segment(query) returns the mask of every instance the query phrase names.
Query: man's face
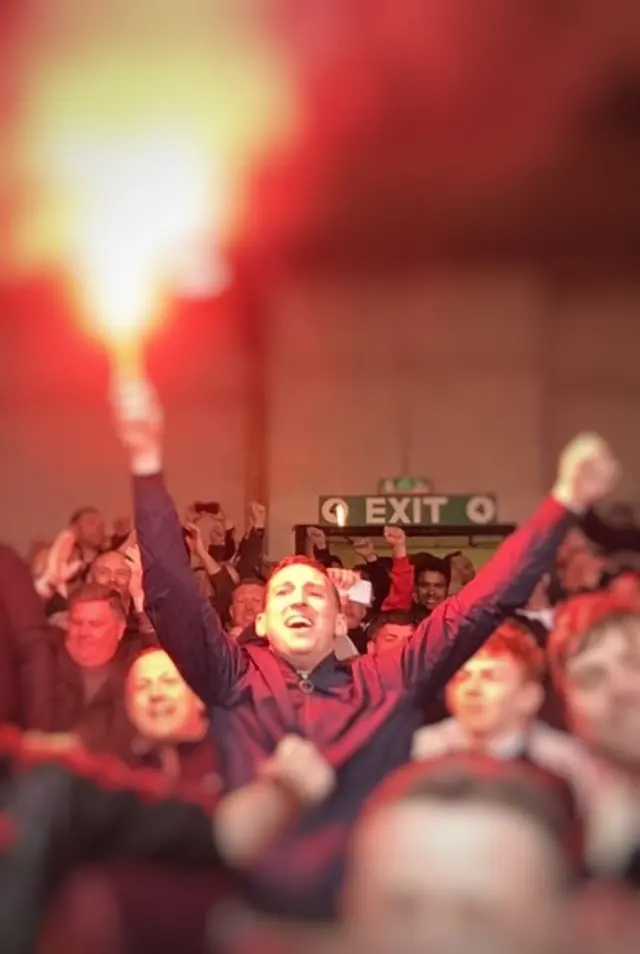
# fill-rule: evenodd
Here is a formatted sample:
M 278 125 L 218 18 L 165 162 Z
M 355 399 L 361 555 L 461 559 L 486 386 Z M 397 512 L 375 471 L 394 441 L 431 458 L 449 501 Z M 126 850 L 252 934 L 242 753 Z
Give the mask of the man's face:
M 275 650 L 287 657 L 298 657 L 306 665 L 309 661 L 314 665 L 333 651 L 336 634 L 341 630 L 346 632 L 346 623 L 339 610 L 335 591 L 331 583 L 325 575 L 313 567 L 302 564 L 295 564 L 281 569 L 272 576 L 268 584 L 265 611 L 256 622 L 256 628 L 259 635 L 265 635 Z
M 264 612 L 266 589 L 262 584 L 242 583 L 236 587 L 233 593 L 230 615 L 234 627 L 238 627 L 242 630 L 253 624 L 259 613 Z
M 456 718 L 467 735 L 475 739 L 498 736 L 521 730 L 525 722 L 534 715 L 540 700 L 540 691 L 536 684 L 527 682 L 521 664 L 507 652 L 498 654 L 479 651 L 455 675 L 446 686 L 446 700 L 448 709 Z
M 215 546 L 220 546 L 224 544 L 226 536 L 226 523 L 224 514 L 221 511 L 219 514 L 213 515 L 208 515 L 209 519 L 210 533 L 210 543 Z
M 123 596 L 128 599 L 132 573 L 131 565 L 123 554 L 114 551 L 98 555 L 91 568 L 90 579 L 94 582 L 115 590 Z
M 640 619 L 633 619 L 621 624 L 613 624 L 577 655 L 568 659 L 565 671 L 565 687 L 567 710 L 572 727 L 577 736 L 615 762 L 640 770 Z
M 347 621 L 347 625 L 349 630 L 357 629 L 363 622 L 368 612 L 368 607 L 346 598 L 343 605 L 343 612 Z
M 437 571 L 425 570 L 418 574 L 416 586 L 416 596 L 417 602 L 423 605 L 430 611 L 440 604 L 447 598 L 448 592 L 448 586 L 446 578 L 443 574 Z
M 558 576 L 564 589 L 568 593 L 575 593 L 585 590 L 592 590 L 598 587 L 602 573 L 605 568 L 605 561 L 599 556 L 595 554 L 588 540 L 581 530 L 574 528 L 567 534 L 560 548 L 557 564 Z
M 473 579 L 475 575 L 475 567 L 469 558 L 463 554 L 459 554 L 451 558 L 450 564 L 451 568 L 451 581 L 456 584 L 459 589 Z
M 462 954 L 477 950 L 487 954 L 539 949 L 540 932 L 555 923 L 559 860 L 545 834 L 523 816 L 503 807 L 415 800 L 381 808 L 363 823 L 355 838 L 345 896 L 345 915 L 355 941 L 363 951 L 420 954 L 426 950 Z
M 105 539 L 105 522 L 101 514 L 97 511 L 87 511 L 81 515 L 76 523 L 75 528 L 79 543 L 98 549 L 104 545 Z
M 82 668 L 97 668 L 107 665 L 114 657 L 125 629 L 125 622 L 106 600 L 76 603 L 72 608 L 69 614 L 65 645 L 72 659 Z
M 151 740 L 177 740 L 185 738 L 193 724 L 201 703 L 187 685 L 169 657 L 163 650 L 143 654 L 135 661 L 128 675 L 125 699 L 128 716 L 140 735 Z
M 379 627 L 376 631 L 374 640 L 368 645 L 371 647 L 370 654 L 379 655 L 405 643 L 409 638 L 412 632 L 412 626 L 407 624 L 388 622 Z

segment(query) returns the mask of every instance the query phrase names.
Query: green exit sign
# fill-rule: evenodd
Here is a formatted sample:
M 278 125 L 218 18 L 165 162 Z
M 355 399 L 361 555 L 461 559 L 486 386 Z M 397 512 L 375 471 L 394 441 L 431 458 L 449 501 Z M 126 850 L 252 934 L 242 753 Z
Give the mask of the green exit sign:
M 488 525 L 497 520 L 497 503 L 494 495 L 477 493 L 464 495 L 403 494 L 370 496 L 320 496 L 318 503 L 318 523 L 322 526 L 359 527 L 409 526 L 436 526 L 467 527 Z
M 384 477 L 379 479 L 378 484 L 378 493 L 382 495 L 403 494 L 431 494 L 433 491 L 433 484 L 431 480 L 425 477 L 403 476 L 397 477 Z

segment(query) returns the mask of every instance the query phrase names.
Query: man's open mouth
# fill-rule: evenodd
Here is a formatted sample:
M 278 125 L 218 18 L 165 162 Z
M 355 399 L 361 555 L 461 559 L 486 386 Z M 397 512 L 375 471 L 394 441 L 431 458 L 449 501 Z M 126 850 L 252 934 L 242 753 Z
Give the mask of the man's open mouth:
M 288 628 L 296 630 L 305 630 L 311 628 L 313 621 L 310 617 L 302 614 L 293 614 L 288 616 L 285 622 L 287 627 Z

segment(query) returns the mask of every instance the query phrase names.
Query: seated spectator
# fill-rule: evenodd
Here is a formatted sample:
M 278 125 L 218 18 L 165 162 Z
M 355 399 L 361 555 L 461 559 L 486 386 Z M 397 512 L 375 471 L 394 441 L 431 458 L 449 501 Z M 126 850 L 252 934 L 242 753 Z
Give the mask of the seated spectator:
M 451 579 L 451 565 L 444 560 L 427 553 L 415 555 L 415 592 L 414 615 L 416 621 L 430 614 L 433 610 L 448 598 Z
M 98 556 L 89 571 L 88 581 L 114 590 L 119 593 L 127 613 L 127 625 L 123 639 L 132 650 L 138 652 L 148 646 L 156 644 L 155 633 L 144 611 L 144 595 L 142 583 L 142 570 L 140 554 L 137 546 L 127 547 L 126 552 L 108 551 Z
M 444 562 L 448 564 L 450 568 L 450 578 L 449 595 L 454 595 L 475 577 L 476 570 L 471 560 L 459 550 L 449 554 L 444 558 Z
M 266 585 L 264 581 L 256 578 L 241 579 L 233 590 L 230 609 L 230 627 L 229 632 L 232 637 L 236 637 L 253 625 L 257 616 L 264 610 L 266 591 Z
M 53 730 L 58 733 L 72 733 L 89 751 L 110 753 L 131 761 L 131 741 L 133 733 L 124 709 L 124 691 L 125 677 L 132 658 L 132 648 L 123 642 L 126 625 L 126 612 L 119 593 L 90 582 L 74 592 L 69 601 L 69 618 L 66 632 L 59 631 L 54 641 L 56 653 L 56 681 L 53 718 Z
M 352 568 L 360 578 L 368 580 L 372 586 L 372 600 L 367 604 L 354 600 L 348 599 L 343 602 L 343 611 L 347 619 L 348 635 L 360 654 L 366 652 L 367 636 L 367 622 L 373 613 L 377 612 L 382 606 L 389 593 L 390 579 L 390 561 L 386 558 L 379 558 L 372 540 L 368 538 L 361 538 L 352 541 L 353 550 L 363 560 Z M 321 528 L 309 527 L 307 531 L 307 553 L 328 569 L 342 569 L 343 563 L 330 552 L 325 533 Z
M 196 784 L 208 792 L 216 792 L 219 786 L 212 743 L 208 733 L 208 722 L 203 704 L 186 684 L 169 656 L 161 649 L 151 649 L 144 652 L 134 660 L 127 676 L 125 691 L 125 706 L 128 717 L 137 734 L 132 741 L 132 751 L 143 764 L 158 768 L 172 780 Z
M 447 707 L 453 718 L 420 730 L 414 736 L 413 754 L 415 758 L 431 758 L 461 750 L 481 751 L 499 758 L 527 758 L 544 766 L 548 747 L 555 743 L 555 734 L 546 726 L 535 721 L 544 699 L 542 681 L 545 667 L 543 654 L 530 634 L 518 624 L 507 622 L 498 628 L 480 651 L 465 663 L 448 683 L 445 692 Z
M 132 599 L 130 589 L 133 572 L 132 563 L 126 558 L 125 554 L 116 550 L 101 553 L 93 563 L 89 572 L 88 581 L 116 591 L 120 594 L 124 604 L 128 609 Z
M 71 516 L 69 525 L 74 535 L 76 544 L 76 554 L 82 561 L 87 569 L 96 557 L 102 552 L 106 545 L 107 540 L 105 522 L 103 517 L 96 507 L 85 507 L 78 510 Z
M 370 609 L 372 587 L 369 580 L 365 584 L 369 589 L 369 593 L 358 593 L 357 589 L 362 586 L 363 578 L 359 570 L 347 570 L 333 567 L 326 570 L 338 593 L 342 613 L 347 625 L 347 634 L 336 634 L 337 639 L 335 652 L 338 659 L 344 661 L 360 655 L 366 645 L 367 636 L 364 625 L 364 620 Z
M 466 954 L 471 951 L 540 953 L 551 949 L 562 924 L 567 887 L 571 882 L 576 817 L 570 793 L 560 779 L 531 766 L 493 761 L 484 756 L 467 756 L 448 758 L 428 766 L 410 766 L 398 771 L 382 784 L 356 828 L 345 887 L 344 906 L 348 935 L 355 949 L 377 954 L 422 954 L 426 951 Z
M 570 530 L 559 550 L 556 565 L 556 586 L 559 590 L 559 597 L 563 598 L 580 593 L 593 591 L 599 587 L 607 562 L 599 555 L 582 530 L 576 527 Z
M 142 587 L 142 569 L 137 545 L 127 548 L 127 554 L 114 550 L 106 551 L 97 556 L 88 571 L 87 583 L 93 583 L 118 593 L 122 600 L 127 616 L 127 623 L 124 640 L 133 652 L 139 652 L 146 647 L 156 644 L 154 631 L 144 611 L 144 595 Z M 65 629 L 68 625 L 68 599 L 58 592 L 55 602 L 55 612 L 50 618 L 52 623 L 58 628 Z M 53 608 L 50 602 L 49 609 Z
M 367 652 L 372 655 L 379 655 L 403 644 L 408 640 L 413 631 L 413 620 L 410 614 L 399 611 L 389 611 L 377 615 L 370 625 L 367 631 L 368 642 Z
M 365 603 L 355 601 L 347 597 L 342 603 L 342 608 L 347 624 L 349 638 L 357 648 L 358 653 L 365 652 L 368 637 L 365 625 L 365 621 L 369 613 L 370 607 Z

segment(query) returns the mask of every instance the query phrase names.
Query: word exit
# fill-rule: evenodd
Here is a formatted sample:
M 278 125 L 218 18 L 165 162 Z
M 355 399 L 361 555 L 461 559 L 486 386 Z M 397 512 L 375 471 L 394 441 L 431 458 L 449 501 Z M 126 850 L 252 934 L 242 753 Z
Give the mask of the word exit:
M 379 527 L 388 525 L 411 526 L 458 526 L 462 527 L 487 525 L 496 521 L 497 509 L 495 497 L 484 494 L 462 495 L 413 495 L 403 496 L 323 496 L 319 498 L 319 524 L 326 526 L 342 526 L 346 527 L 363 526 Z

